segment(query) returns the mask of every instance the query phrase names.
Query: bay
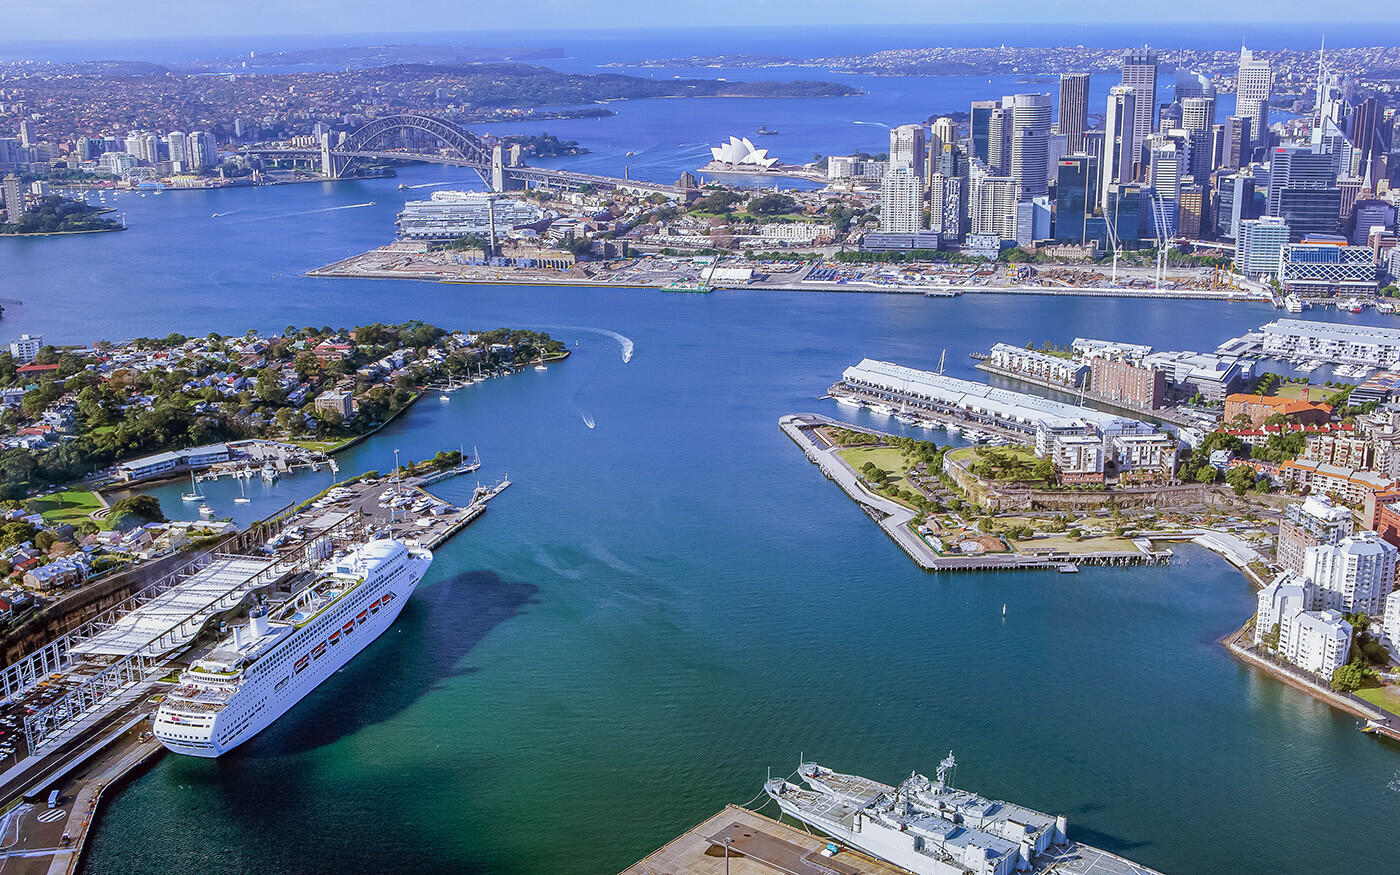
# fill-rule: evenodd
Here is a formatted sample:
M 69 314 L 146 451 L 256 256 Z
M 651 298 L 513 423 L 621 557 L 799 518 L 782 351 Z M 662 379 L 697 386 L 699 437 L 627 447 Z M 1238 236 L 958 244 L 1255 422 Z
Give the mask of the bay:
M 468 329 L 508 325 L 548 330 L 576 352 L 568 362 L 426 400 L 340 461 L 346 474 L 463 445 L 481 449 L 484 481 L 508 472 L 515 482 L 482 519 L 444 547 L 395 627 L 271 729 L 215 763 L 170 756 L 113 798 L 95 833 L 88 872 L 366 871 L 599 873 L 617 871 L 723 806 L 754 798 L 769 770 L 787 775 L 800 755 L 889 781 L 956 751 L 961 785 L 1070 817 L 1071 833 L 1166 871 L 1307 872 L 1373 868 L 1390 852 L 1381 831 L 1358 828 L 1358 811 L 1382 823 L 1400 810 L 1397 751 L 1357 732 L 1353 720 L 1233 662 L 1216 643 L 1252 612 L 1251 587 L 1221 559 L 1190 546 L 1174 568 L 1087 569 L 1080 574 L 929 575 L 918 571 L 776 428 L 779 415 L 805 411 L 848 415 L 818 395 L 862 356 L 933 368 L 946 349 L 949 374 L 978 378 L 967 355 L 996 343 L 1099 337 L 1201 350 L 1277 317 L 1260 304 L 981 296 L 944 300 L 878 295 L 736 291 L 696 297 L 640 291 L 306 279 L 303 271 L 388 241 L 401 203 L 435 188 L 471 185 L 470 172 L 415 166 L 396 179 L 119 197 L 132 230 L 77 239 L 0 241 L 0 286 L 26 303 L 5 310 L 0 342 L 33 331 L 56 343 L 415 319 Z M 782 102 L 628 102 L 612 120 L 541 125 L 596 150 L 568 165 L 611 173 L 650 135 L 656 160 L 633 175 L 673 174 L 696 165 L 687 151 L 761 123 L 792 136 L 789 159 L 842 140 L 883 152 L 851 122 L 917 119 L 943 105 L 906 82 L 825 108 Z M 301 474 L 269 488 L 255 481 L 253 504 L 233 505 L 234 484 L 213 484 L 211 503 L 246 520 L 321 490 L 330 476 Z M 1305 318 L 1394 325 L 1390 317 L 1312 311 Z M 190 515 L 171 488 L 156 491 L 168 512 Z M 448 500 L 465 498 L 471 479 L 436 487 Z M 628 364 L 616 333 L 636 346 Z

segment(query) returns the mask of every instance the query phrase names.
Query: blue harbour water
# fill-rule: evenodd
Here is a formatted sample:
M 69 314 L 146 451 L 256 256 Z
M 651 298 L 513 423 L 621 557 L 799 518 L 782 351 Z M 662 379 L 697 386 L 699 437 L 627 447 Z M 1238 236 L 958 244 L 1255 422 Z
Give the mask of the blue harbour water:
M 395 179 L 119 198 L 132 230 L 115 235 L 0 242 L 0 288 L 23 301 L 0 320 L 0 342 L 33 331 L 56 343 L 417 319 L 465 329 L 517 326 L 548 330 L 575 351 L 568 362 L 424 399 L 378 436 L 340 456 L 344 475 L 463 445 L 480 449 L 484 482 L 508 473 L 514 482 L 482 519 L 447 544 L 394 627 L 272 728 L 218 762 L 169 756 L 113 798 L 94 835 L 89 873 L 358 871 L 614 873 L 725 805 L 750 801 L 769 771 L 792 772 L 800 755 L 887 781 L 931 767 L 952 748 L 961 785 L 1069 816 L 1072 834 L 1170 873 L 1374 871 L 1392 851 L 1381 825 L 1400 815 L 1400 751 L 1356 732 L 1354 720 L 1234 662 L 1216 642 L 1252 612 L 1252 589 L 1223 559 L 1188 545 L 1173 568 L 1086 569 L 1079 574 L 922 574 L 776 427 L 785 412 L 851 413 L 817 397 L 862 356 L 934 368 L 945 350 L 949 374 L 977 378 L 968 354 L 1000 340 L 1067 342 L 1079 334 L 1201 350 L 1278 316 L 1261 304 L 971 296 L 950 300 L 863 294 L 730 291 L 701 297 L 644 291 L 306 279 L 301 272 L 387 241 L 402 201 L 472 177 L 454 168 L 413 167 Z M 569 166 L 619 173 L 623 153 L 655 139 L 655 163 L 633 175 L 673 177 L 697 163 L 683 150 L 764 123 L 807 151 L 837 152 L 810 109 L 781 101 L 625 103 L 611 120 L 540 125 L 596 150 Z M 271 487 L 254 480 L 245 506 L 230 481 L 206 485 L 212 506 L 245 522 L 325 488 L 330 474 L 298 474 Z M 900 122 L 900 80 L 884 80 L 870 95 L 821 106 L 826 120 Z M 929 113 L 1007 91 L 964 84 L 955 101 L 927 83 Z M 190 517 L 177 484 L 155 490 L 167 512 Z M 473 477 L 434 487 L 446 499 L 465 499 Z M 1390 317 L 1309 312 L 1306 317 L 1380 323 Z

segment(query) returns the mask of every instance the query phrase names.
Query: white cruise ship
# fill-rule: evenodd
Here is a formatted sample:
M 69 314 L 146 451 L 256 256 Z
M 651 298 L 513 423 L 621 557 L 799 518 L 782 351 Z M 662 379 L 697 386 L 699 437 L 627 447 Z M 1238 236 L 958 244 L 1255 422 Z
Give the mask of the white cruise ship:
M 779 778 L 768 781 L 764 788 L 782 812 L 845 843 L 919 875 L 1012 875 L 1019 872 L 1046 873 L 1092 872 L 1098 875 L 1158 875 L 1152 870 L 1104 851 L 1067 840 L 1067 820 L 1008 803 L 989 800 L 971 792 L 952 788 L 946 775 L 956 764 L 951 753 L 939 766 L 934 780 L 915 773 L 895 787 L 858 776 L 837 773 L 811 762 L 798 769 L 809 790 Z
M 313 582 L 271 612 L 261 605 L 250 609 L 248 624 L 235 626 L 231 634 L 181 674 L 180 683 L 162 702 L 154 719 L 153 735 L 175 753 L 210 758 L 221 756 L 266 728 L 375 639 L 391 625 L 431 563 L 432 553 L 392 540 L 372 540 L 321 568 Z

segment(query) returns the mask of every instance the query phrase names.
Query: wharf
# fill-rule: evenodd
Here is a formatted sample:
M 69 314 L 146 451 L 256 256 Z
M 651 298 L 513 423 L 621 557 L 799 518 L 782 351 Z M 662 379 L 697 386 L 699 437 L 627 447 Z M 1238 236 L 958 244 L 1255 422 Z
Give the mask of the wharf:
M 159 676 L 177 665 L 173 657 L 145 677 L 93 706 L 92 710 L 36 754 L 21 753 L 16 764 L 0 776 L 0 802 L 10 803 L 0 811 L 0 868 L 29 875 L 68 875 L 78 870 L 89 833 L 105 791 L 166 751 L 149 733 L 149 719 L 158 701 L 152 696 L 164 682 Z M 259 543 L 243 545 L 279 557 L 284 568 L 309 567 L 317 558 L 308 554 L 310 547 L 340 533 L 370 529 L 434 549 L 486 512 L 487 503 L 511 484 L 507 478 L 491 487 L 479 487 L 467 507 L 457 507 L 424 491 L 418 483 L 382 480 L 341 483 L 334 499 L 327 494 L 264 521 L 251 529 L 260 533 Z M 36 690 L 44 690 L 36 704 L 41 706 L 71 682 L 68 667 L 56 666 L 54 673 L 10 702 L 0 703 L 0 724 L 13 728 L 24 715 L 24 708 Z M 50 791 L 60 792 L 55 807 L 44 804 Z M 399 509 L 388 506 L 397 499 L 409 499 Z M 424 516 L 412 518 L 415 505 Z
M 910 527 L 918 515 L 909 507 L 873 492 L 866 487 L 861 477 L 836 452 L 813 434 L 815 427 L 830 425 L 883 437 L 891 435 L 814 414 L 798 414 L 781 417 L 780 427 L 829 478 L 835 482 L 893 540 L 923 569 L 929 571 L 991 571 L 1060 570 L 1067 565 L 1105 565 L 1164 564 L 1171 560 L 1171 551 L 1155 551 L 1147 539 L 1135 540 L 1136 551 L 1112 551 L 1073 553 L 1057 550 L 1031 551 L 1024 553 L 988 553 L 959 556 L 946 556 L 936 551 Z
M 833 857 L 822 856 L 828 841 L 738 806 L 730 805 L 624 871 L 622 875 L 772 875 L 908 875 L 907 870 L 844 846 Z
M 1200 422 L 1169 408 L 1149 408 L 1114 399 L 1092 390 L 1068 386 L 1030 374 L 1003 368 L 986 361 L 979 361 L 974 367 L 989 374 L 1038 386 L 1078 397 L 1083 401 L 1092 401 L 1104 406 L 1142 417 L 1184 427 L 1200 426 Z

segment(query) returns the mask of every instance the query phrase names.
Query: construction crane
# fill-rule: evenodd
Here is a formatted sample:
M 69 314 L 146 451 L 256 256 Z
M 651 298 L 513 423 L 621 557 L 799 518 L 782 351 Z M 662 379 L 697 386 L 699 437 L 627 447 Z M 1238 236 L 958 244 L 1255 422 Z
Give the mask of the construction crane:
M 1168 247 L 1169 243 L 1165 204 L 1159 193 L 1153 190 L 1151 196 L 1154 230 L 1157 246 L 1156 269 L 1156 289 L 1160 290 L 1165 275 Z

